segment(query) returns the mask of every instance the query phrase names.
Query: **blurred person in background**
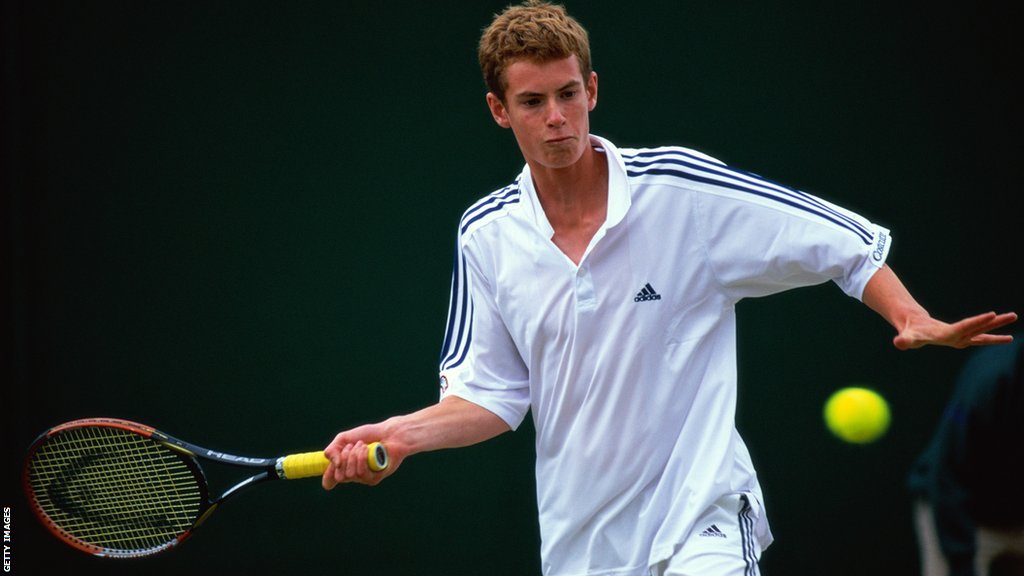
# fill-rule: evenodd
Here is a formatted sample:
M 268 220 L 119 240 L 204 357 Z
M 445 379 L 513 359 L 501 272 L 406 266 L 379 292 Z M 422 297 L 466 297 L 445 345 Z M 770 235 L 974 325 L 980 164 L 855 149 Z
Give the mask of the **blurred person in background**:
M 963 367 L 931 442 L 919 457 L 911 472 L 908 483 L 915 500 L 915 525 L 919 541 L 923 576 L 1024 576 L 1024 500 L 1020 492 L 1024 485 L 1024 344 L 1019 335 L 1010 345 L 980 349 L 972 353 Z

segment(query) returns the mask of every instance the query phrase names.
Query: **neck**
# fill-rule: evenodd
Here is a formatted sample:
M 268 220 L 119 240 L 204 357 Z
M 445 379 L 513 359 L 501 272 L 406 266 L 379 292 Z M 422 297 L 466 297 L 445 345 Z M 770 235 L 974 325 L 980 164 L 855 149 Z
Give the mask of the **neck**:
M 608 201 L 608 174 L 607 161 L 603 155 L 588 147 L 581 158 L 573 166 L 561 169 L 531 169 L 540 202 L 549 223 L 553 230 L 552 241 L 574 264 L 579 265 L 593 237 L 606 221 Z
M 608 170 L 605 156 L 588 146 L 579 160 L 570 166 L 562 168 L 548 168 L 541 166 L 531 166 L 531 172 L 541 204 L 549 221 L 557 231 L 561 225 L 575 226 L 598 219 L 603 224 L 606 211 Z

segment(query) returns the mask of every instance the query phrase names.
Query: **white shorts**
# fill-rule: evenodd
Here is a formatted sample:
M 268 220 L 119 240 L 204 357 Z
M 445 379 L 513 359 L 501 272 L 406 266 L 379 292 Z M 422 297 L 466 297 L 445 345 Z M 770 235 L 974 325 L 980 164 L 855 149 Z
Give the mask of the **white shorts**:
M 650 572 L 651 576 L 756 576 L 760 574 L 758 564 L 761 554 L 761 548 L 755 535 L 756 511 L 752 508 L 748 494 L 731 494 L 721 498 L 700 516 L 692 532 L 675 555 L 653 567 Z

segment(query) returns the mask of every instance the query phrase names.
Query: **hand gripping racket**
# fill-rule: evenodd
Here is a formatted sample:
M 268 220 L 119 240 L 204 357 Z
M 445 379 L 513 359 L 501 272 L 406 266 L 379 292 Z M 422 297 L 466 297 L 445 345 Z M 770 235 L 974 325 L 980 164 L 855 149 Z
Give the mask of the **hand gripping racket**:
M 251 458 L 214 451 L 180 440 L 147 426 L 124 420 L 95 418 L 72 421 L 47 430 L 29 448 L 23 472 L 23 486 L 34 512 L 48 530 L 72 547 L 97 556 L 120 558 L 148 556 L 164 551 L 183 541 L 225 500 L 245 488 L 269 480 L 321 476 L 329 464 L 322 452 L 298 453 L 275 458 Z M 212 501 L 204 473 L 198 462 L 198 458 L 258 470 L 256 474 L 240 482 Z M 386 469 L 389 463 L 387 449 L 380 442 L 368 446 L 368 465 L 374 472 Z

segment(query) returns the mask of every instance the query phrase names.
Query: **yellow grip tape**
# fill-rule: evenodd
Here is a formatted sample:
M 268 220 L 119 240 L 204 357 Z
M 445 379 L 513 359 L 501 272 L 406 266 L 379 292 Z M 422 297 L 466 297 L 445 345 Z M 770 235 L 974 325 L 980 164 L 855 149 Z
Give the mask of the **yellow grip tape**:
M 292 479 L 321 476 L 327 468 L 329 464 L 328 460 L 324 455 L 322 451 L 288 455 L 282 459 L 281 468 L 283 472 L 283 477 L 287 479 Z
M 321 476 L 328 467 L 329 462 L 322 451 L 287 455 L 278 462 L 279 475 L 285 479 L 294 479 Z M 375 442 L 368 445 L 367 458 L 370 469 L 376 472 L 380 472 L 388 467 L 389 459 L 387 451 L 383 444 Z

